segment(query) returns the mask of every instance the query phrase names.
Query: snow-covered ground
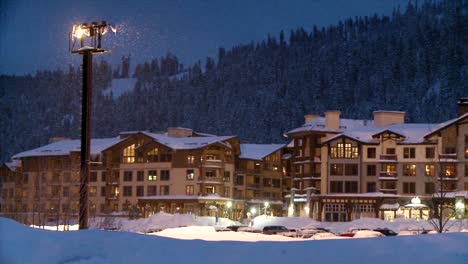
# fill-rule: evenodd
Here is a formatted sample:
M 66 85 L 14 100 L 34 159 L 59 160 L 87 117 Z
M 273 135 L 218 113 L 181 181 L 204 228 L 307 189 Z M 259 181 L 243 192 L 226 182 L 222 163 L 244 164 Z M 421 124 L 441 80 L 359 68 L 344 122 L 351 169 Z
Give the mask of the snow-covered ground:
M 225 264 L 236 263 L 401 263 L 468 263 L 468 233 L 457 232 L 433 235 L 424 235 L 335 240 L 298 240 L 286 242 L 274 241 L 245 242 L 235 241 L 204 241 L 196 237 L 203 234 L 207 240 L 215 240 L 215 236 L 229 236 L 229 234 L 248 235 L 236 232 L 215 232 L 213 227 L 206 226 L 200 227 L 195 226 L 162 230 L 159 236 L 120 232 L 96 230 L 89 230 L 66 232 L 56 232 L 31 228 L 5 218 L 0 218 L 0 263 L 65 263 L 69 264 L 76 263 L 84 264 L 99 263 L 221 263 Z M 178 233 L 185 240 L 162 237 L 166 234 L 176 238 Z M 190 238 L 190 232 L 198 234 Z M 260 234 L 247 234 L 249 235 L 264 236 Z M 268 236 L 274 239 L 281 236 Z M 254 221 L 262 222 L 259 217 Z

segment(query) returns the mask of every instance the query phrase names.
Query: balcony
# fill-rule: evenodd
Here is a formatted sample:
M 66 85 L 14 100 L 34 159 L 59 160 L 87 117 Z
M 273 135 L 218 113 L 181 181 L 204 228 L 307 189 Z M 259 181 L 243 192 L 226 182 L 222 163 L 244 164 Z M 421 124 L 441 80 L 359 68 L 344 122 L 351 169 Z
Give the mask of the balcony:
M 437 178 L 440 182 L 441 180 L 444 181 L 458 181 L 459 179 L 458 177 L 452 176 L 447 176 L 443 177 L 439 177 Z
M 119 194 L 111 194 L 110 196 L 106 196 L 106 199 L 109 200 L 118 200 L 119 198 Z
M 385 155 L 380 155 L 379 158 L 380 162 L 397 162 L 397 155 L 395 154 L 383 154 Z
M 379 180 L 396 180 L 398 179 L 397 174 L 397 172 L 392 172 L 394 171 L 389 172 L 385 171 L 381 171 L 379 174 Z
M 205 168 L 222 168 L 223 162 L 220 160 L 205 160 L 202 164 L 201 166 Z
M 444 154 L 439 154 L 439 161 L 442 162 L 456 162 L 458 161 L 457 156 L 457 154 L 455 153 L 442 153 Z
M 380 192 L 383 192 L 385 194 L 395 194 L 397 193 L 397 189 L 386 189 L 380 188 Z
M 260 189 L 260 184 L 247 184 L 247 188 L 250 189 Z

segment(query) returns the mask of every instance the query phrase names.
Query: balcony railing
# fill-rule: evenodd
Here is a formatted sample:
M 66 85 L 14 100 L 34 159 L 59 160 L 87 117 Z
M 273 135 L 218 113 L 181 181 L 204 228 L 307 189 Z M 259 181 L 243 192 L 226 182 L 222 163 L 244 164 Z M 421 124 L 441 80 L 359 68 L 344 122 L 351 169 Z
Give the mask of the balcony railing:
M 397 172 L 393 172 L 381 171 L 379 174 L 379 180 L 397 180 L 398 176 L 397 178 Z
M 455 153 L 442 153 L 444 154 L 439 154 L 439 157 L 441 162 L 446 161 L 447 161 L 447 160 L 452 162 L 457 160 L 457 154 Z
M 395 154 L 383 154 L 385 155 L 380 155 L 379 158 L 380 160 L 391 161 L 397 161 L 397 155 Z

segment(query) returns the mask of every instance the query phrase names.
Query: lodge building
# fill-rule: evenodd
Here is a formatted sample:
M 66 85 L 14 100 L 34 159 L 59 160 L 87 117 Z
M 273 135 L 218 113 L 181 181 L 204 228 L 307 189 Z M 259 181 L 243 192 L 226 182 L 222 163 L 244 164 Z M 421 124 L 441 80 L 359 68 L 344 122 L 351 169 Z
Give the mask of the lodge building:
M 372 120 L 344 119 L 339 111 L 328 111 L 321 115 L 306 115 L 304 125 L 286 132 L 289 144 L 242 144 L 237 136 L 218 136 L 199 133 L 187 128 L 174 127 L 162 132 L 135 131 L 121 133 L 115 138 L 92 139 L 89 187 L 89 214 L 93 216 L 135 212 L 144 216 L 159 212 L 222 216 L 237 220 L 244 218 L 253 207 L 258 214 L 310 217 L 320 221 L 348 221 L 362 217 L 395 218 L 426 218 L 430 209 L 427 205 L 441 184 L 447 199 L 457 210 L 453 217 L 468 218 L 468 99 L 461 99 L 458 104 L 458 117 L 439 124 L 417 124 L 405 123 L 405 113 L 397 111 L 374 111 Z M 0 208 L 2 215 L 14 218 L 26 223 L 39 223 L 76 218 L 78 213 L 80 153 L 80 141 L 53 137 L 47 145 L 14 155 L 11 161 L 0 166 L 1 192 Z

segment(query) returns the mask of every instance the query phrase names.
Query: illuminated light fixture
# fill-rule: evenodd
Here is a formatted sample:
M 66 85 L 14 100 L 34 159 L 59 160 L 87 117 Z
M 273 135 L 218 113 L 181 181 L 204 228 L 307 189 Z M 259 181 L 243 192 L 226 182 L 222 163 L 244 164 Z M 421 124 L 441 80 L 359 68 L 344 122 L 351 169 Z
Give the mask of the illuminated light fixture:
M 270 202 L 266 201 L 265 200 L 264 205 L 266 208 L 269 207 L 269 203 Z
M 232 206 L 232 203 L 233 202 L 229 201 L 226 203 L 226 206 L 229 210 Z
M 250 213 L 253 215 L 255 215 L 257 211 L 255 207 L 253 207 L 250 209 Z
M 419 197 L 415 197 L 411 199 L 411 204 L 417 205 L 421 204 L 421 201 Z

